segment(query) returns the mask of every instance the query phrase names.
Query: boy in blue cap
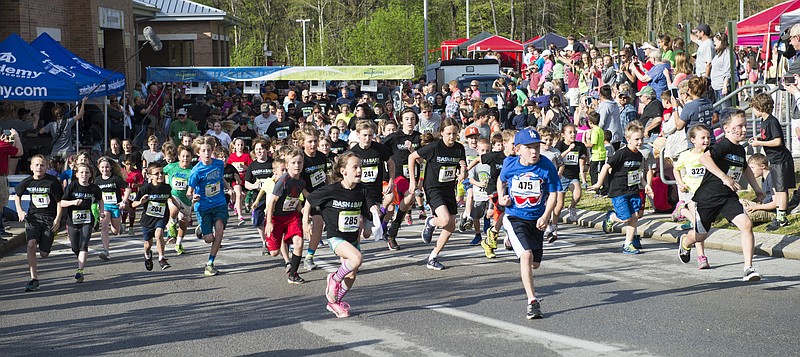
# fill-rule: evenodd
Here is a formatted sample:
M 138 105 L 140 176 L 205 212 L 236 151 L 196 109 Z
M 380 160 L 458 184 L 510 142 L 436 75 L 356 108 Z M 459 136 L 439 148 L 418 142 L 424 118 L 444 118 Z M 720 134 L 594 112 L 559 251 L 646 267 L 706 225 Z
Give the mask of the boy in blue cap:
M 550 223 L 557 195 L 550 195 L 562 189 L 557 170 L 551 161 L 545 157 L 540 156 L 541 136 L 535 129 L 527 128 L 518 132 L 514 138 L 516 156 L 509 156 L 504 160 L 498 183 L 498 205 L 507 206 L 503 223 L 514 251 L 520 261 L 520 272 L 522 281 L 528 300 L 527 319 L 542 318 L 540 304 L 535 295 L 532 269 L 537 269 L 540 265 L 543 253 L 543 239 L 544 231 Z

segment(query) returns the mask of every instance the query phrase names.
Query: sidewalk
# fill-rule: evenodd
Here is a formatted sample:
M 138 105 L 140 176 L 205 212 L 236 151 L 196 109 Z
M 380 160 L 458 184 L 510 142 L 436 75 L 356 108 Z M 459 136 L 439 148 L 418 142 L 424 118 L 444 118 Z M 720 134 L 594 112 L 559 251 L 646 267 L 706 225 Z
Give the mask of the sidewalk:
M 17 248 L 26 244 L 26 238 L 24 226 L 24 223 L 20 222 L 6 222 L 6 231 L 14 235 L 5 239 L 9 239 L 4 243 L 0 244 L 0 257 L 5 256 L 6 253 L 16 250 Z
M 761 255 L 794 259 L 800 259 L 800 236 L 759 233 L 755 233 L 755 255 Z M 665 221 L 670 219 L 670 214 L 662 214 L 650 213 L 643 216 L 639 221 L 637 232 L 644 238 L 650 238 L 665 242 L 676 243 L 679 236 L 688 232 L 679 229 L 679 224 Z M 705 242 L 706 248 L 737 252 L 741 252 L 741 236 L 738 230 L 722 229 L 713 229 L 711 234 Z M 602 223 L 605 217 L 605 212 L 590 211 L 578 209 L 577 214 L 579 218 L 577 222 L 567 222 L 566 218 L 562 218 L 561 222 L 576 224 L 584 227 L 595 228 L 602 233 Z M 613 231 L 620 235 L 623 225 L 615 223 Z

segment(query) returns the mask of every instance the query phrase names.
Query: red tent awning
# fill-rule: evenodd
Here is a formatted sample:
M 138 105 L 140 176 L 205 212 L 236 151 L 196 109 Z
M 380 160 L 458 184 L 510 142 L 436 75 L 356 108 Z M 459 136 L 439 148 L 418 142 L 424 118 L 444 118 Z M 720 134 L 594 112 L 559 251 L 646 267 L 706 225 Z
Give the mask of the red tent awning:
M 782 14 L 793 10 L 800 9 L 800 0 L 789 0 L 762 11 L 737 23 L 737 37 L 763 36 L 769 34 L 776 34 L 780 32 L 780 19 Z
M 447 40 L 442 42 L 441 45 L 442 47 L 447 46 L 456 46 L 464 42 L 468 41 L 468 39 L 466 38 L 457 38 L 459 39 Z
M 475 51 L 487 51 L 489 50 L 501 52 L 523 52 L 523 47 L 522 43 L 499 36 L 495 35 L 473 44 L 468 47 L 468 51 L 472 52 Z

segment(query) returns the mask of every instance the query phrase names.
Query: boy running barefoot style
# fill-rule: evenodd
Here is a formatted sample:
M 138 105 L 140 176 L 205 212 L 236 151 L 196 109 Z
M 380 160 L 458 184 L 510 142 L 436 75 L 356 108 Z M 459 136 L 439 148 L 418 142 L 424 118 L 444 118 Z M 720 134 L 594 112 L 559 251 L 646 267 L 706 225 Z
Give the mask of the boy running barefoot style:
M 229 217 L 223 189 L 230 190 L 223 178 L 225 163 L 218 159 L 213 158 L 212 155 L 216 141 L 213 137 L 199 137 L 195 143 L 198 149 L 199 161 L 192 170 L 188 182 L 187 196 L 191 195 L 198 222 L 204 241 L 211 244 L 209 258 L 204 271 L 204 276 L 213 276 L 218 274 L 218 269 L 214 266 L 214 262 L 221 245 L 225 228 Z
M 639 194 L 644 164 L 644 158 L 640 150 L 642 143 L 644 132 L 643 128 L 636 122 L 632 122 L 626 127 L 625 136 L 628 143 L 626 147 L 617 150 L 614 154 L 602 168 L 597 182 L 589 188 L 595 191 L 599 189 L 610 171 L 609 197 L 611 198 L 614 209 L 607 212 L 603 225 L 604 233 L 611 233 L 613 222 L 625 223 L 629 227 L 625 232 L 625 240 L 622 250 L 624 254 L 639 254 L 640 250 L 635 247 L 633 242 L 638 222 L 638 212 L 642 204 L 642 199 Z M 652 170 L 648 170 L 646 181 L 645 191 L 652 192 L 650 185 L 652 178 Z
M 544 232 L 552 216 L 556 201 L 555 193 L 559 192 L 561 183 L 555 167 L 548 158 L 539 156 L 541 139 L 538 131 L 528 128 L 517 133 L 514 140 L 517 156 L 508 157 L 504 161 L 497 185 L 499 205 L 507 206 L 503 224 L 514 251 L 520 262 L 520 273 L 528 304 L 526 319 L 543 318 L 540 305 L 535 293 L 532 269 L 539 268 L 543 256 Z
M 81 284 L 84 280 L 84 270 L 89 243 L 93 228 L 93 217 L 91 209 L 93 203 L 103 206 L 102 194 L 99 187 L 91 182 L 92 170 L 88 164 L 80 163 L 75 166 L 76 178 L 67 187 L 60 203 L 67 216 L 67 230 L 72 250 L 78 260 L 78 268 L 75 275 L 75 281 Z M 101 211 L 99 219 L 105 219 L 105 211 Z
M 271 256 L 278 256 L 283 241 L 293 245 L 293 250 L 287 280 L 289 284 L 301 284 L 305 282 L 297 273 L 300 263 L 304 244 L 300 210 L 300 199 L 304 192 L 305 182 L 300 178 L 304 158 L 302 152 L 298 149 L 291 149 L 286 152 L 281 159 L 286 162 L 286 173 L 282 174 L 275 182 L 272 190 L 266 198 L 266 224 L 265 231 L 267 242 L 267 247 Z
M 162 167 L 159 163 L 153 162 L 146 169 L 148 178 L 148 182 L 140 188 L 138 200 L 131 203 L 136 207 L 141 206 L 145 206 L 140 222 L 142 227 L 144 245 L 145 266 L 146 270 L 151 271 L 153 267 L 151 247 L 154 236 L 157 243 L 157 248 L 159 255 L 159 264 L 162 270 L 170 268 L 170 265 L 165 257 L 165 251 L 164 232 L 169 215 L 168 202 L 177 207 L 177 201 L 171 195 L 172 188 L 165 181 L 165 176 Z
M 185 253 L 185 249 L 182 244 L 191 221 L 192 205 L 191 198 L 187 197 L 188 181 L 192 170 L 191 162 L 194 155 L 189 147 L 181 145 L 177 147 L 178 158 L 178 162 L 173 162 L 164 167 L 167 182 L 171 188 L 171 195 L 177 199 L 168 201 L 170 214 L 167 229 L 171 235 L 176 237 L 175 250 L 177 255 L 181 255 Z
M 745 149 L 738 144 L 746 139 L 746 113 L 741 110 L 736 110 L 729 116 L 719 118 L 726 135 L 700 157 L 700 162 L 707 168 L 704 177 L 694 196 L 696 204 L 696 222 L 694 230 L 678 239 L 679 246 L 678 253 L 682 263 L 688 263 L 691 259 L 691 248 L 697 242 L 703 242 L 708 236 L 713 222 L 720 215 L 736 226 L 741 233 L 741 241 L 744 260 L 743 281 L 757 281 L 762 278 L 752 265 L 754 246 L 754 239 L 751 221 L 744 211 L 736 192 L 741 189 L 739 182 L 743 175 L 756 194 L 756 200 L 760 201 L 764 195 L 745 159 Z
M 435 217 L 427 217 L 421 236 L 424 243 L 430 243 L 436 227 L 443 228 L 434 248 L 430 254 L 426 265 L 428 269 L 441 270 L 446 267 L 438 261 L 438 255 L 446 244 L 455 228 L 455 216 L 457 212 L 457 205 L 455 195 L 455 190 L 457 182 L 461 181 L 466 173 L 466 160 L 464 146 L 456 141 L 460 129 L 458 122 L 451 118 L 443 119 L 440 127 L 441 133 L 441 138 L 421 148 L 410 155 L 408 159 L 410 184 L 409 191 L 413 192 L 416 188 L 415 171 L 418 158 L 426 159 L 424 186 L 425 194 Z
M 119 165 L 110 157 L 101 157 L 98 161 L 99 177 L 95 178 L 94 182 L 100 189 L 102 193 L 104 206 L 105 215 L 101 222 L 101 237 L 103 246 L 103 250 L 99 253 L 99 258 L 103 260 L 110 260 L 110 240 L 109 233 L 118 234 L 120 231 L 121 219 L 121 212 L 126 209 L 130 188 L 122 175 Z
M 31 291 L 38 290 L 39 286 L 36 252 L 38 246 L 41 258 L 46 258 L 51 251 L 55 233 L 59 229 L 62 213 L 60 202 L 63 195 L 63 190 L 58 178 L 46 174 L 48 163 L 47 159 L 39 153 L 31 158 L 31 170 L 33 175 L 23 180 L 16 186 L 14 198 L 20 222 L 25 222 L 27 245 L 27 260 L 31 279 L 24 291 Z M 30 195 L 30 204 L 28 212 L 23 211 L 21 204 L 21 197 L 26 194 Z
M 335 254 L 341 258 L 341 265 L 337 271 L 328 275 L 325 293 L 327 300 L 327 309 L 340 318 L 349 316 L 350 305 L 341 300 L 353 286 L 357 272 L 362 263 L 362 256 L 359 241 L 360 232 L 363 228 L 366 237 L 370 233 L 379 237 L 383 234 L 380 224 L 379 202 L 373 202 L 368 188 L 360 183 L 362 176 L 360 159 L 352 151 L 341 155 L 334 168 L 333 175 L 334 183 L 322 187 L 309 194 L 303 210 L 304 229 L 308 232 L 312 217 L 312 207 L 317 207 L 317 211 L 321 213 L 326 226 L 328 243 Z M 371 227 L 364 223 L 364 219 L 371 214 L 372 220 Z

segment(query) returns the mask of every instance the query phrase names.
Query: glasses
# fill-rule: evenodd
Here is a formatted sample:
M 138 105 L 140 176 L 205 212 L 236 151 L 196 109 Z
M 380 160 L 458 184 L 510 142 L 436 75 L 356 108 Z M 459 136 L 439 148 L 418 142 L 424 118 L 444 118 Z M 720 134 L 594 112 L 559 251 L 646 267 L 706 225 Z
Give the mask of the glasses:
M 478 87 L 478 85 L 470 85 L 470 87 Z
M 181 117 L 185 117 L 188 115 L 183 114 L 179 114 L 177 115 L 180 119 Z

